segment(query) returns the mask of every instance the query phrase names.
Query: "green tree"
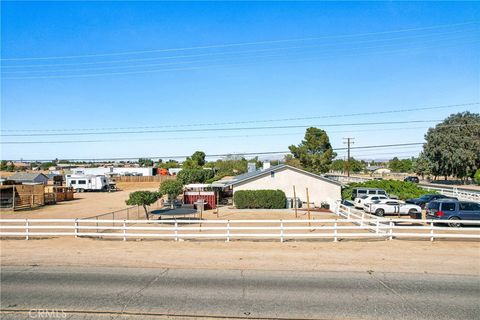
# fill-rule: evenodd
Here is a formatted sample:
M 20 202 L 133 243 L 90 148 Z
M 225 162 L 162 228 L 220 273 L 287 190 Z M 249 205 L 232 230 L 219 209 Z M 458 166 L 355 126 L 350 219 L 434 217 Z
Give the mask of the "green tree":
M 165 162 L 165 163 L 160 159 L 157 166 L 158 166 L 158 168 L 168 169 L 173 168 L 180 168 L 180 163 L 179 165 L 178 161 L 174 160 L 171 159 Z
M 396 157 L 395 157 L 389 161 L 388 166 L 393 172 L 400 172 L 405 173 L 412 172 L 412 160 L 410 159 L 403 159 L 401 160 Z
M 138 161 L 139 165 L 142 167 L 152 167 L 154 163 L 153 160 L 146 158 L 140 158 Z
M 480 185 L 480 169 L 477 169 L 477 170 L 474 176 L 474 180 L 477 185 Z
M 1 160 L 0 165 L 0 170 L 2 171 L 6 171 L 8 168 L 8 161 L 6 160 Z
M 204 183 L 208 180 L 213 178 L 214 174 L 213 170 L 209 169 L 183 169 L 177 174 L 177 179 L 184 185 L 192 183 Z
M 144 209 L 147 220 L 149 220 L 149 214 L 147 209 L 147 205 L 148 206 L 154 203 L 162 196 L 159 192 L 143 191 L 137 191 L 129 194 L 129 199 L 125 201 L 127 205 L 133 205 L 142 206 Z
M 412 171 L 419 175 L 423 178 L 426 175 L 430 175 L 432 171 L 432 165 L 430 161 L 425 155 L 422 151 L 418 158 L 414 159 L 413 163 L 412 164 Z
M 159 190 L 160 194 L 164 195 L 168 195 L 168 198 L 171 204 L 171 209 L 175 208 L 173 203 L 177 196 L 180 195 L 183 189 L 183 185 L 181 181 L 175 180 L 166 180 L 161 183 Z
M 197 166 L 202 167 L 205 165 L 205 160 L 206 154 L 202 151 L 197 151 L 192 154 L 191 159 L 195 162 Z
M 441 123 L 429 129 L 425 136 L 426 143 L 423 152 L 432 164 L 432 174 L 436 176 L 443 176 L 446 178 L 451 175 L 461 179 L 469 177 L 473 178 L 476 170 L 480 168 L 480 114 L 467 112 L 452 114 Z
M 329 137 L 325 131 L 314 127 L 310 127 L 306 131 L 304 139 L 298 146 L 292 145 L 289 148 L 294 157 L 299 160 L 302 167 L 306 170 L 315 173 L 324 173 L 328 171 L 333 159 L 336 155 L 333 151 L 332 147 L 329 141 Z

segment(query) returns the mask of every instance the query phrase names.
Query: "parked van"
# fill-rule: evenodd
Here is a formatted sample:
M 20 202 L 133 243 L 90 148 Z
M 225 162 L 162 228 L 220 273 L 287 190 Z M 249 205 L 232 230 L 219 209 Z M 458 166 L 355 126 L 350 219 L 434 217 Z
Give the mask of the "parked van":
M 109 191 L 114 190 L 114 184 L 110 183 L 109 179 L 104 175 L 66 175 L 66 187 L 72 187 L 76 192 L 93 191 Z
M 362 196 L 377 195 L 388 196 L 385 190 L 376 188 L 353 188 L 352 191 L 352 200 L 354 200 L 357 198 L 364 197 Z

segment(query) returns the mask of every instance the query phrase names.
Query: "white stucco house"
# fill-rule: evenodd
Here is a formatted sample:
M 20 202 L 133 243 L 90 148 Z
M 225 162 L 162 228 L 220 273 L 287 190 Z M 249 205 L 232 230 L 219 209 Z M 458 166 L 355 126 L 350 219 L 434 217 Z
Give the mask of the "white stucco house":
M 232 188 L 233 193 L 239 190 L 253 190 L 278 189 L 283 191 L 288 198 L 294 198 L 294 193 L 293 189 L 295 185 L 296 196 L 303 202 L 307 202 L 306 190 L 308 187 L 309 199 L 310 203 L 314 203 L 315 207 L 320 207 L 323 202 L 328 202 L 332 208 L 336 201 L 341 199 L 341 183 L 329 179 L 285 164 L 282 164 L 262 170 L 246 173 L 232 178 L 226 181 L 219 181 L 211 186 L 222 186 L 225 188 Z

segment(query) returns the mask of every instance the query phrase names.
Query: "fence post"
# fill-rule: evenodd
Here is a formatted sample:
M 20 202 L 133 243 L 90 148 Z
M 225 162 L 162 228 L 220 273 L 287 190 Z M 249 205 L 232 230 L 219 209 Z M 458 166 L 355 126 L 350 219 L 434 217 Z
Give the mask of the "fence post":
M 280 230 L 281 228 L 280 232 L 281 230 L 280 235 L 280 242 L 282 242 L 283 244 L 284 240 L 284 233 L 283 226 L 284 228 L 283 224 L 283 220 L 281 218 L 280 223 Z
M 126 210 L 127 212 L 127 220 L 131 220 L 129 218 L 129 209 L 128 206 Z
M 174 229 L 175 237 L 175 241 L 178 241 L 178 223 L 175 218 L 175 231 Z
M 115 224 L 115 212 L 112 212 L 112 221 L 113 219 L 112 225 L 114 228 Z
M 226 242 L 229 242 L 230 240 L 230 220 L 227 220 L 227 238 Z
M 362 216 L 360 226 L 363 226 L 364 224 L 365 212 L 362 212 Z
M 347 219 L 350 219 L 351 208 L 348 207 L 347 210 Z
M 28 219 L 25 219 L 25 223 L 26 235 L 26 240 L 29 240 L 29 223 Z
M 390 234 L 389 240 L 393 240 L 393 225 L 394 225 L 393 221 L 390 220 L 389 226 L 390 226 L 389 232 Z
M 126 241 L 126 220 L 123 220 L 123 241 Z
M 430 241 L 433 242 L 434 240 L 434 225 L 432 220 L 430 223 L 430 236 L 431 234 Z
M 76 217 L 75 222 L 75 231 L 74 229 L 75 238 L 78 238 L 78 220 Z
M 332 241 L 336 242 L 338 241 L 337 236 L 337 219 L 335 219 L 334 226 L 334 240 Z
M 99 230 L 98 226 L 99 228 L 98 221 L 98 216 L 96 216 L 96 231 L 98 234 L 98 228 Z
M 376 223 L 376 234 L 379 234 L 379 221 L 377 218 Z

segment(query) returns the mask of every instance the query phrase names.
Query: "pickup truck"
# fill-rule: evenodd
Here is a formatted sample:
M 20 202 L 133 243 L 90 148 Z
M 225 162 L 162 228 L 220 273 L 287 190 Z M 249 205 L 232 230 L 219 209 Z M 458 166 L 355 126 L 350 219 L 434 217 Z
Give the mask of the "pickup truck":
M 381 217 L 386 214 L 409 215 L 415 215 L 422 211 L 421 207 L 417 205 L 411 204 L 407 204 L 397 200 L 389 199 L 385 199 L 383 200 L 379 200 L 366 204 L 364 208 L 365 212 L 369 213 L 374 214 Z

